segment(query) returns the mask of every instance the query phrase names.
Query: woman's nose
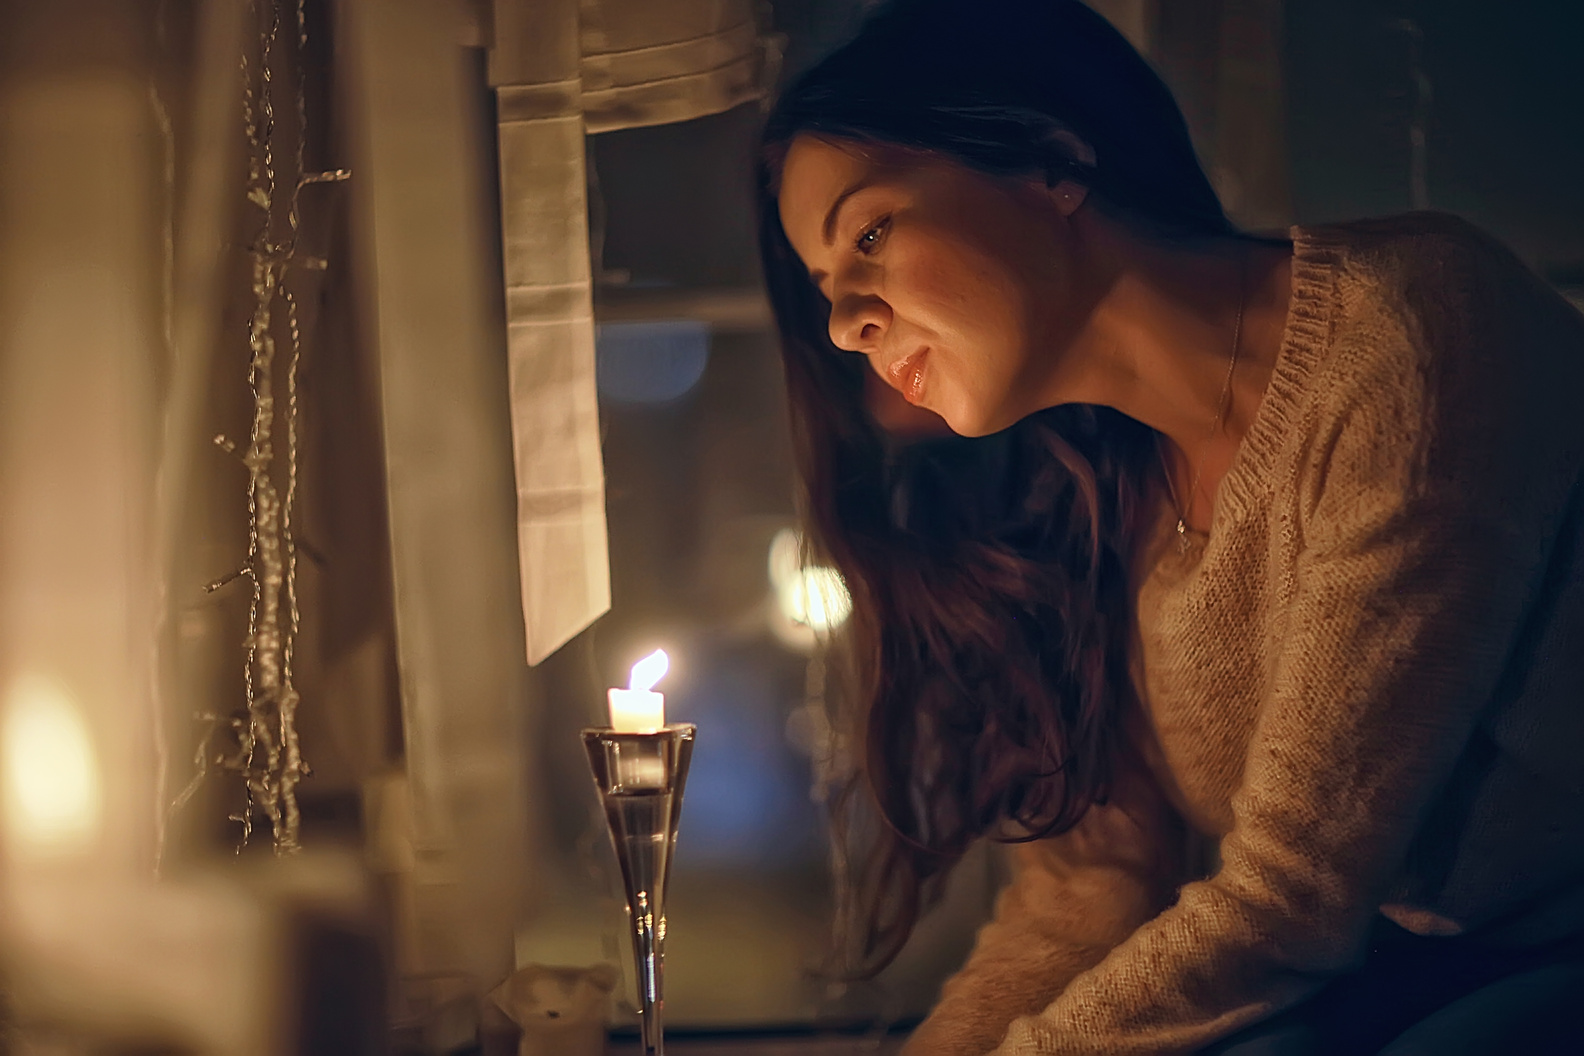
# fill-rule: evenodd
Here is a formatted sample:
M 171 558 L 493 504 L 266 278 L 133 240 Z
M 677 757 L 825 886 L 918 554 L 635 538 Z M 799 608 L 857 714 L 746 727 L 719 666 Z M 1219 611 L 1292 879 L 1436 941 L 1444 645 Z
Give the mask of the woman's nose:
M 838 348 L 854 352 L 871 353 L 877 350 L 892 320 L 891 310 L 884 300 L 871 294 L 855 294 L 841 296 L 832 308 L 829 327 L 831 340 Z

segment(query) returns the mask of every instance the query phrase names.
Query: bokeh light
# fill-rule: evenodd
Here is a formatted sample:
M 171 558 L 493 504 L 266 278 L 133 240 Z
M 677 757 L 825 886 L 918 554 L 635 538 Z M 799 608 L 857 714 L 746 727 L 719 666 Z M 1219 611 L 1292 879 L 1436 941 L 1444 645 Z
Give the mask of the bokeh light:
M 703 376 L 709 357 L 710 332 L 708 324 L 692 320 L 662 320 L 639 322 L 603 323 L 596 328 L 596 380 L 600 398 L 621 403 L 663 403 L 679 398 L 691 390 Z
M 55 681 L 35 676 L 24 676 L 12 685 L 5 699 L 3 724 L 0 728 L 0 791 L 3 795 L 7 840 L 13 853 L 26 857 L 65 855 L 82 850 L 91 843 L 98 830 L 101 811 L 100 775 L 90 732 L 72 695 Z
M 852 601 L 843 579 L 837 570 L 824 566 L 803 564 L 801 538 L 795 529 L 785 528 L 776 533 L 769 550 L 768 571 L 780 613 L 786 621 L 818 633 L 829 632 L 841 626 L 851 613 Z

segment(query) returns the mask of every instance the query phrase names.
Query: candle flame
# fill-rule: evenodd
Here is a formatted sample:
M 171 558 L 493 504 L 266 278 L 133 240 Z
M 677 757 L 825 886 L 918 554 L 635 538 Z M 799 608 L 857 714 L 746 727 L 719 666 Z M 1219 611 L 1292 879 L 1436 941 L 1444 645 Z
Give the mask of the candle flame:
M 669 668 L 669 659 L 664 650 L 659 649 L 635 663 L 631 670 L 629 685 L 630 690 L 650 691 L 667 672 Z

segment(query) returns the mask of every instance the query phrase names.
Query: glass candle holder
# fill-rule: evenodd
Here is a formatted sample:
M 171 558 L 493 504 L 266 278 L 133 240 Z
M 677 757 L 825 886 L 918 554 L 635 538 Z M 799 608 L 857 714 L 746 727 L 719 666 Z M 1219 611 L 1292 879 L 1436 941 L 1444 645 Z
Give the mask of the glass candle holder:
M 652 732 L 620 732 L 607 728 L 584 728 L 582 736 L 597 790 L 601 800 L 624 883 L 639 1000 L 641 1034 L 644 1056 L 663 1056 L 663 964 L 666 927 L 665 902 L 685 783 L 697 728 L 691 724 L 671 724 Z

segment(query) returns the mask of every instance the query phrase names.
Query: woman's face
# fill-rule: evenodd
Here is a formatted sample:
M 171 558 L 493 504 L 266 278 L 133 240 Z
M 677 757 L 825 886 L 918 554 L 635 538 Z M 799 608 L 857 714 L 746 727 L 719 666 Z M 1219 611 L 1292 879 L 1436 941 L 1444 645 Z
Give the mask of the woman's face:
M 817 287 L 831 304 L 830 337 L 838 348 L 864 354 L 875 373 L 910 403 L 939 415 L 957 433 L 970 436 L 989 434 L 1053 403 L 1062 355 L 1081 321 L 1079 243 L 1068 220 L 1083 198 L 1082 186 L 995 178 L 945 159 L 803 135 L 793 140 L 785 162 L 778 204 L 784 230 Z

